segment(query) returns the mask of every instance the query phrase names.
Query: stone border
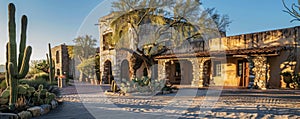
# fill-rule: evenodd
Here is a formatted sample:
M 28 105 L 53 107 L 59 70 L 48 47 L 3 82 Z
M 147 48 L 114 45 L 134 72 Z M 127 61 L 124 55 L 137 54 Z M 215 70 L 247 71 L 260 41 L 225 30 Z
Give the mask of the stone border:
M 59 103 L 55 100 L 52 100 L 50 104 L 46 104 L 38 106 L 31 107 L 29 108 L 25 111 L 19 112 L 18 114 L 12 113 L 0 113 L 0 119 L 30 119 L 34 117 L 39 117 L 39 116 L 47 114 L 47 113 L 56 108 L 57 108 L 58 104 Z
M 115 92 L 105 91 L 104 94 L 108 96 L 132 96 L 132 93 L 123 93 L 117 92 L 113 93 Z M 155 96 L 164 95 L 169 94 L 176 93 L 179 91 L 177 90 L 173 90 L 171 91 L 160 91 L 155 94 Z M 148 96 L 148 94 L 140 93 L 133 93 L 134 95 L 143 96 Z

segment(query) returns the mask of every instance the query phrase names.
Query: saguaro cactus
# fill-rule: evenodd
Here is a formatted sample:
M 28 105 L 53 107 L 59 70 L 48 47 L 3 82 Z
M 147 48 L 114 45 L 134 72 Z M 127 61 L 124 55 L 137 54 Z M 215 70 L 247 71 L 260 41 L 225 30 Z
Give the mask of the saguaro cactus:
M 14 4 L 10 3 L 8 7 L 8 15 L 9 19 L 8 23 L 9 37 L 9 41 L 7 44 L 7 48 L 6 55 L 7 53 L 6 60 L 6 80 L 10 89 L 10 93 L 9 108 L 14 111 L 16 100 L 17 102 L 18 86 L 17 88 L 18 83 L 18 79 L 20 79 L 24 78 L 27 74 L 29 70 L 29 62 L 32 50 L 31 46 L 26 46 L 26 38 L 27 22 L 27 18 L 24 14 L 22 17 L 21 34 L 21 35 L 19 51 L 19 57 L 17 57 L 16 38 L 16 33 L 15 12 L 15 8 Z
M 49 57 L 47 53 L 46 56 L 47 54 L 47 61 L 49 65 L 49 78 L 51 84 L 54 79 L 54 68 L 55 70 L 54 64 L 52 59 L 51 44 L 50 43 L 48 44 L 49 50 Z

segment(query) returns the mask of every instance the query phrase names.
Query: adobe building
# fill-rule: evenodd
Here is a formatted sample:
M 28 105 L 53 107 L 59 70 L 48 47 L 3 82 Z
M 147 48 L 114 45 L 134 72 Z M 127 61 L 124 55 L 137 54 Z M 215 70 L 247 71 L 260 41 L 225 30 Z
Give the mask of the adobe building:
M 255 85 L 263 89 L 268 88 L 278 88 L 285 87 L 285 84 L 282 80 L 280 73 L 286 71 L 294 71 L 298 73 L 300 68 L 299 61 L 299 53 L 300 49 L 298 48 L 299 40 L 300 26 L 296 27 L 273 30 L 225 37 L 213 38 L 206 40 L 193 41 L 193 42 L 187 40 L 182 44 L 184 45 L 174 49 L 180 49 L 177 51 L 167 52 L 154 58 L 158 61 L 157 68 L 158 79 L 165 79 L 174 84 L 188 85 L 197 87 L 214 86 L 223 86 L 246 87 L 250 85 Z M 109 22 L 114 14 L 110 14 L 99 19 L 100 47 L 100 68 L 103 82 L 110 83 L 111 80 L 121 81 L 120 80 L 132 78 L 132 73 L 129 69 L 131 64 L 130 59 L 131 55 L 129 52 L 116 49 L 110 45 L 109 40 L 111 40 L 112 30 L 109 26 Z M 128 48 L 134 49 L 133 45 L 135 41 L 133 40 L 121 44 Z M 141 77 L 144 67 L 142 66 L 137 72 L 137 77 Z M 133 32 L 129 30 L 129 38 Z M 181 47 L 185 50 L 180 50 Z
M 55 75 L 57 76 L 61 75 L 65 73 L 68 76 L 72 78 L 75 78 L 79 76 L 79 72 L 76 69 L 77 64 L 79 64 L 78 61 L 75 60 L 70 58 L 68 54 L 68 45 L 64 44 L 63 44 L 56 46 L 52 48 L 51 47 L 52 55 L 52 59 L 54 60 L 55 64 Z

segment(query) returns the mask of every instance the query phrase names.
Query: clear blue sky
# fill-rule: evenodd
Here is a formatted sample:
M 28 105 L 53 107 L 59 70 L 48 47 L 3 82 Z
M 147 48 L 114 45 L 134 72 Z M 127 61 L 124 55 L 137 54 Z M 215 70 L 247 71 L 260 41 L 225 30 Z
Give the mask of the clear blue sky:
M 54 46 L 64 43 L 73 45 L 72 40 L 79 35 L 88 34 L 93 36 L 94 38 L 99 39 L 98 28 L 96 25 L 98 18 L 106 14 L 111 10 L 109 1 L 97 0 L 1 0 L 0 3 L 0 64 L 5 64 L 5 45 L 7 41 L 7 6 L 11 1 L 15 4 L 17 9 L 16 13 L 17 23 L 20 22 L 20 17 L 22 14 L 26 14 L 29 20 L 28 33 L 28 39 L 27 44 L 32 46 L 33 48 L 32 60 L 41 59 L 45 59 L 45 55 L 47 51 L 47 43 L 51 43 Z M 229 15 L 232 22 L 226 35 L 235 35 L 254 32 L 297 26 L 300 22 L 289 23 L 292 17 L 282 11 L 284 8 L 281 0 L 203 0 L 203 7 L 208 8 L 215 7 L 219 13 Z M 297 0 L 286 0 L 287 4 L 290 6 L 293 2 L 297 3 Z M 18 30 L 20 25 L 17 24 Z

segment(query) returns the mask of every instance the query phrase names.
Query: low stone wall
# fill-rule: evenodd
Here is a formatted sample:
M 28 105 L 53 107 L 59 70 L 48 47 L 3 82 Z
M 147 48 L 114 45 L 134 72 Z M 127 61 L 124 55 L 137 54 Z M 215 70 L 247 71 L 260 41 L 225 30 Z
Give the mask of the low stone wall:
M 0 119 L 30 119 L 34 117 L 39 117 L 39 116 L 47 114 L 50 110 L 54 109 L 58 106 L 58 102 L 56 100 L 52 100 L 50 104 L 46 104 L 38 106 L 31 107 L 24 111 L 20 112 L 16 114 L 12 113 L 1 113 L 0 111 Z

